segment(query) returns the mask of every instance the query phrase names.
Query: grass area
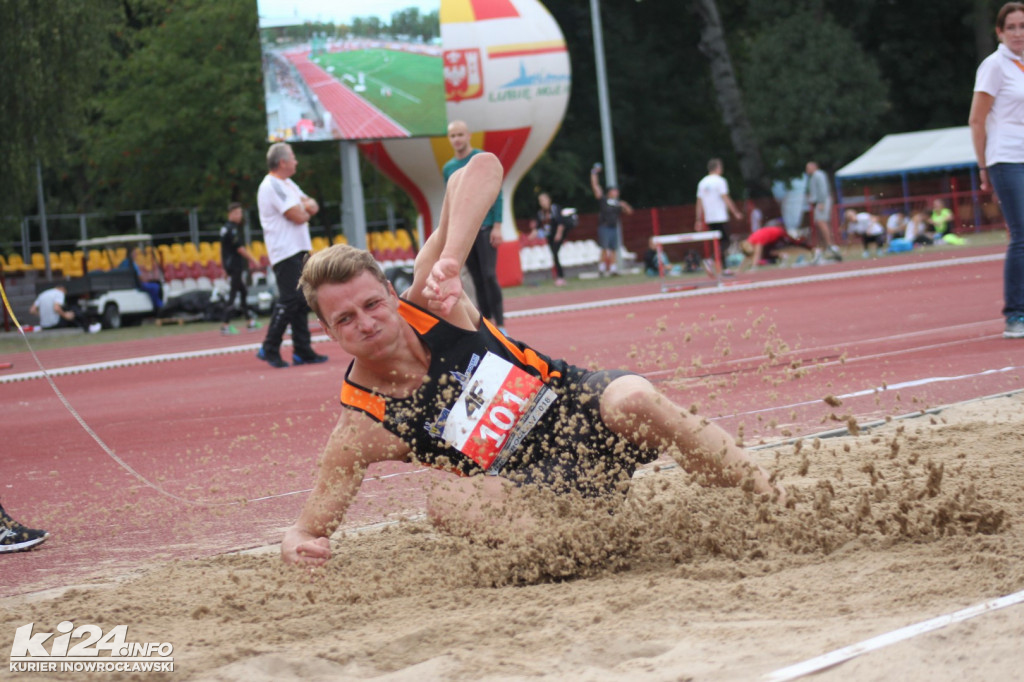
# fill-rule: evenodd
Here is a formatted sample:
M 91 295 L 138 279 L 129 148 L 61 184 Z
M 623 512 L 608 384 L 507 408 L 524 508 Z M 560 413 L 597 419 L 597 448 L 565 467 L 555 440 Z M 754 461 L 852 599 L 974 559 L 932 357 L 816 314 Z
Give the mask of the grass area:
M 356 51 L 329 53 L 318 56 L 316 61 L 323 68 L 333 67 L 332 75 L 351 90 L 356 83 L 345 76 L 357 79 L 362 72 L 366 89 L 358 94 L 406 128 L 414 135 L 443 134 L 447 120 L 442 60 L 438 57 L 381 49 L 368 49 Z M 384 90 L 389 88 L 390 96 Z
M 150 320 L 142 325 L 127 327 L 115 330 L 104 330 L 96 334 L 89 334 L 73 329 L 26 333 L 32 349 L 39 351 L 61 348 L 95 345 L 114 342 L 164 337 L 201 332 L 215 334 L 219 332 L 220 322 L 199 322 L 177 325 L 158 326 Z M 0 333 L 0 355 L 9 353 L 26 352 L 28 349 L 22 336 L 12 325 L 12 333 Z M 263 336 L 261 330 L 247 335 L 244 331 L 234 338 L 256 341 L 262 340 Z

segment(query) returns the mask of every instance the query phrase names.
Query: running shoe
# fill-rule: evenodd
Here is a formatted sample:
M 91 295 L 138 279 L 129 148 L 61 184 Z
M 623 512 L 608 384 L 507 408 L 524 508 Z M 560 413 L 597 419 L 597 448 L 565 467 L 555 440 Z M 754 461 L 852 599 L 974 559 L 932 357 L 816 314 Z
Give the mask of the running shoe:
M 87 330 L 89 334 L 94 334 L 100 332 L 102 328 L 102 324 L 98 322 L 90 323 Z
M 14 520 L 0 507 L 0 553 L 25 551 L 45 541 L 49 535 L 47 531 L 27 528 Z
M 298 355 L 293 355 L 293 365 L 296 366 L 308 364 L 318 364 L 326 362 L 329 356 L 313 353 L 313 356 L 305 357 Z
M 260 322 L 254 319 L 250 319 L 247 325 L 247 330 L 254 330 L 259 329 L 263 326 Z
M 220 333 L 223 335 L 237 335 L 239 332 L 237 328 L 233 325 L 229 325 L 221 328 Z
M 279 354 L 269 354 L 261 347 L 257 354 L 257 358 L 268 363 L 271 367 L 278 368 L 285 368 L 290 366 L 281 358 Z
M 841 263 L 843 259 L 842 254 L 838 246 L 834 245 L 829 248 L 831 256 L 834 260 Z
M 1006 338 L 1024 338 L 1024 316 L 1014 316 L 1007 319 L 1003 336 Z

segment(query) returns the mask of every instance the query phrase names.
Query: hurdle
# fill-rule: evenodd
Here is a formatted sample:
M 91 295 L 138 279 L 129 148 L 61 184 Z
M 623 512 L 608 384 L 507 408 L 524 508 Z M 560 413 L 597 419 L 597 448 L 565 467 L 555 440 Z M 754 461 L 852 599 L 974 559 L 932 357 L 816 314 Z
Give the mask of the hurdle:
M 722 263 L 719 242 L 722 236 L 721 231 L 717 230 L 704 231 L 666 235 L 656 235 L 651 238 L 657 252 L 658 260 L 659 279 L 665 276 L 663 261 L 663 245 L 704 242 L 711 241 L 714 255 L 714 262 L 713 271 L 705 265 L 709 275 L 714 281 L 717 286 L 721 286 Z M 695 288 L 699 285 L 671 285 L 663 283 L 661 289 L 663 293 L 676 290 L 683 286 L 687 288 Z

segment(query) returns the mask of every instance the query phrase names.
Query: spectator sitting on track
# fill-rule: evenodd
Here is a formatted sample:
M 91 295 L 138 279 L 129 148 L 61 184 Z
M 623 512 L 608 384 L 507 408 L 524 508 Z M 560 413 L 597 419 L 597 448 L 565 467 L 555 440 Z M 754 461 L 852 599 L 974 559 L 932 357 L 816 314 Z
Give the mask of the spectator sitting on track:
M 726 431 L 662 396 L 647 379 L 624 371 L 589 371 L 546 356 L 506 336 L 480 314 L 463 291 L 459 273 L 500 186 L 503 168 L 495 155 L 480 152 L 450 178 L 438 226 L 417 256 L 412 286 L 400 298 L 367 251 L 339 244 L 311 255 L 303 269 L 301 289 L 329 337 L 354 358 L 346 371 L 341 392 L 342 414 L 321 458 L 316 483 L 296 523 L 286 531 L 280 551 L 285 562 L 316 567 L 332 556 L 328 539 L 355 497 L 368 466 L 374 462 L 411 460 L 463 475 L 432 492 L 427 514 L 436 524 L 454 530 L 496 532 L 502 503 L 518 501 L 526 484 L 558 493 L 600 498 L 622 495 L 635 468 L 666 451 L 710 485 L 738 486 L 785 501 L 784 493 Z M 510 523 L 528 532 L 530 519 L 517 516 Z
M 776 263 L 785 259 L 786 254 L 779 252 L 782 248 L 797 247 L 813 253 L 813 247 L 805 241 L 792 237 L 781 224 L 781 220 L 773 220 L 741 242 L 740 249 L 744 257 L 743 261 L 738 268 L 738 272 L 746 270 L 754 273 L 759 265 Z
M 902 238 L 907 221 L 906 217 L 902 212 L 897 210 L 888 216 L 886 223 L 886 227 L 887 239 Z
M 863 246 L 863 257 L 867 258 L 873 256 L 877 257 L 881 249 L 886 245 L 886 230 L 878 216 L 865 212 L 858 212 L 853 209 L 847 209 L 844 213 L 844 229 L 848 234 L 860 236 Z
M 649 241 L 649 245 L 643 256 L 643 261 L 646 275 L 655 277 L 659 276 L 663 273 L 669 273 L 673 275 L 681 275 L 684 268 L 680 265 L 673 265 L 668 258 L 664 251 L 659 251 L 653 237 Z
M 76 326 L 89 333 L 95 333 L 100 331 L 101 325 L 97 322 L 90 324 L 78 308 L 66 302 L 67 289 L 65 285 L 59 284 L 39 294 L 30 308 L 30 313 L 39 316 L 42 329 L 68 328 Z
M 948 234 L 952 234 L 950 224 L 953 217 L 951 209 L 947 207 L 942 199 L 934 199 L 933 204 L 932 211 L 928 220 L 936 239 L 944 239 Z
M 927 217 L 924 211 L 917 211 L 912 214 L 905 227 L 903 238 L 915 245 L 930 245 L 934 242 L 928 232 L 928 226 Z

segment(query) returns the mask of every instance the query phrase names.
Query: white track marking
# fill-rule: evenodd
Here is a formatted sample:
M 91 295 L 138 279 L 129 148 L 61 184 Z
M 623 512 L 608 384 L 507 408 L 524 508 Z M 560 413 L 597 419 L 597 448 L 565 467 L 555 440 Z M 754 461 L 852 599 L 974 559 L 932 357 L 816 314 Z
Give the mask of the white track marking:
M 585 310 L 663 300 L 723 294 L 735 291 L 744 291 L 766 289 L 824 281 L 840 280 L 880 275 L 892 274 L 1005 260 L 1005 254 L 1001 253 L 947 260 L 879 267 L 862 270 L 852 270 L 748 283 L 730 282 L 725 286 L 708 286 L 704 288 L 679 292 L 662 293 L 605 300 L 586 303 L 540 308 L 524 311 L 505 312 L 505 318 L 516 318 L 573 311 Z
M 986 601 L 959 611 L 941 616 L 896 630 L 785 668 L 780 669 L 766 675 L 764 679 L 770 682 L 787 682 L 817 672 L 844 662 L 862 654 L 981 615 L 1024 602 L 1024 591 Z

